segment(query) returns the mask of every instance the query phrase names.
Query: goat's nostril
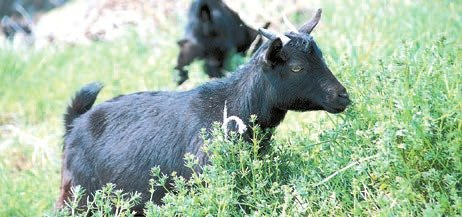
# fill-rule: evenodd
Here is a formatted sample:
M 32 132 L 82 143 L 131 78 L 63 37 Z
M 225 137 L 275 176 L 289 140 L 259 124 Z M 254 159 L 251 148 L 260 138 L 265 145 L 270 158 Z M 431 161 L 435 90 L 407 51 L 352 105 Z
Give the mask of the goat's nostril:
M 345 98 L 349 98 L 349 97 L 348 93 L 344 92 L 337 95 L 340 97 Z

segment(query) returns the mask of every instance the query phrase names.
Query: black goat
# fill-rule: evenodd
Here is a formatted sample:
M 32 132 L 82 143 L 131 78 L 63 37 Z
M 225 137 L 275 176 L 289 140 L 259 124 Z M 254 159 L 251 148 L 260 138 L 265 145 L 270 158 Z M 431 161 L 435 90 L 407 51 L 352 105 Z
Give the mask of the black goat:
M 185 38 L 179 41 L 180 51 L 175 69 L 179 70 L 179 80 L 177 81 L 178 86 L 188 79 L 188 72 L 183 68 L 188 65 L 195 59 L 205 59 L 206 63 L 205 71 L 211 78 L 223 77 L 223 69 L 225 60 L 232 50 L 244 55 L 258 35 L 256 30 L 246 25 L 241 19 L 237 13 L 232 10 L 221 0 L 195 0 L 190 7 L 186 29 Z M 257 47 L 262 43 L 259 39 L 255 47 Z M 266 23 L 264 28 L 268 27 L 270 23 Z
M 23 33 L 26 35 L 33 35 L 33 26 L 38 14 L 43 13 L 59 6 L 63 4 L 69 0 L 0 0 L 0 28 L 5 36 L 9 39 L 13 39 L 16 33 Z
M 200 135 L 201 128 L 210 129 L 212 123 L 223 120 L 225 101 L 228 114 L 239 117 L 247 123 L 252 114 L 257 115 L 257 123 L 264 129 L 276 127 L 284 118 L 288 110 L 302 111 L 323 110 L 333 113 L 339 113 L 346 109 L 350 101 L 345 88 L 338 81 L 324 62 L 321 52 L 313 39 L 309 34 L 319 21 L 321 13 L 320 9 L 312 20 L 295 32 L 291 32 L 284 35 L 271 33 L 261 28 L 261 33 L 270 40 L 263 44 L 250 60 L 228 78 L 212 81 L 187 92 L 141 92 L 117 97 L 91 108 L 101 87 L 95 83 L 88 85 L 77 93 L 64 118 L 66 130 L 64 142 L 61 193 L 57 205 L 62 207 L 64 200 L 68 199 L 71 186 L 81 185 L 90 193 L 100 188 L 106 183 L 110 182 L 125 190 L 142 192 L 144 201 L 149 198 L 147 190 L 150 168 L 159 166 L 162 173 L 169 174 L 174 171 L 186 178 L 191 177 L 191 171 L 185 167 L 183 158 L 186 153 L 191 153 L 197 157 L 201 166 L 208 162 L 208 156 L 202 150 L 203 142 Z M 165 192 L 159 187 L 153 197 L 153 201 L 160 204 Z M 141 212 L 141 206 L 134 209 Z

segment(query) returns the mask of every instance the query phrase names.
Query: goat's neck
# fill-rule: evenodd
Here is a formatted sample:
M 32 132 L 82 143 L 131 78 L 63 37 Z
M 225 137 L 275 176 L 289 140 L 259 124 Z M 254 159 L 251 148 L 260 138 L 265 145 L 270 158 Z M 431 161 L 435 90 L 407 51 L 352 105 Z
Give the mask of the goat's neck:
M 276 108 L 273 96 L 274 92 L 270 84 L 264 76 L 258 63 L 250 63 L 239 70 L 233 75 L 230 89 L 233 90 L 227 99 L 228 116 L 235 115 L 242 119 L 245 123 L 249 123 L 250 115 L 257 115 L 257 123 L 263 128 L 272 128 L 277 126 L 283 119 L 287 111 Z

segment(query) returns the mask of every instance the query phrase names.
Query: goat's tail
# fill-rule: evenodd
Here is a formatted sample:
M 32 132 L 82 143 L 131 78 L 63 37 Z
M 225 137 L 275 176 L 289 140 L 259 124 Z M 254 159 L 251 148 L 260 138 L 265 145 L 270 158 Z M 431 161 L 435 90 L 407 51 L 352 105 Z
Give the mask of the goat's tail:
M 72 130 L 73 124 L 74 119 L 78 117 L 88 111 L 93 105 L 96 99 L 98 94 L 103 87 L 102 83 L 98 82 L 94 82 L 86 85 L 79 90 L 75 95 L 69 106 L 68 106 L 65 114 L 64 115 L 64 122 L 66 134 Z

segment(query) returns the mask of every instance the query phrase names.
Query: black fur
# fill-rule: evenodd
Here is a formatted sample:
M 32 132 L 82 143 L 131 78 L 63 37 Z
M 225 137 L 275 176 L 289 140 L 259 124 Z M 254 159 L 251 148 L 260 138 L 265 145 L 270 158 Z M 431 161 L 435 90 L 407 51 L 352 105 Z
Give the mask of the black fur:
M 149 197 L 148 189 L 149 169 L 158 165 L 163 173 L 168 174 L 174 171 L 187 179 L 191 176 L 191 171 L 185 167 L 183 158 L 186 153 L 191 153 L 197 157 L 201 166 L 208 162 L 208 157 L 201 149 L 203 142 L 200 136 L 201 128 L 210 129 L 212 122 L 223 121 L 223 110 L 226 102 L 228 116 L 234 115 L 239 117 L 247 123 L 252 114 L 258 115 L 257 123 L 264 129 L 274 128 L 283 120 L 288 110 L 304 111 L 313 110 L 325 110 L 334 113 L 342 112 L 349 103 L 345 88 L 340 84 L 327 67 L 313 39 L 302 34 L 294 35 L 288 44 L 283 45 L 279 38 L 267 42 L 259 49 L 248 63 L 242 66 L 228 78 L 212 81 L 187 92 L 143 92 L 121 96 L 97 105 L 87 112 L 101 86 L 90 84 L 78 92 L 66 116 L 66 129 L 70 130 L 65 137 L 65 145 L 63 165 L 63 174 L 71 174 L 69 179 L 72 186 L 81 185 L 91 193 L 102 187 L 105 183 L 112 182 L 125 191 L 141 191 L 145 202 Z M 159 187 L 153 197 L 154 202 L 160 204 L 165 192 Z M 142 206 L 138 206 L 135 210 L 142 212 Z M 65 182 L 62 186 L 68 186 L 70 182 Z
M 3 33 L 8 39 L 13 39 L 16 33 L 23 33 L 28 36 L 33 36 L 33 24 L 35 21 L 36 15 L 50 10 L 67 2 L 67 0 L 4 0 L 0 0 L 0 29 Z
M 185 37 L 179 41 L 180 51 L 175 69 L 179 71 L 180 79 L 179 77 L 178 84 L 182 83 L 188 79 L 188 72 L 183 68 L 188 65 L 195 59 L 205 59 L 205 70 L 209 77 L 223 77 L 223 71 L 224 63 L 229 54 L 233 50 L 241 54 L 244 54 L 258 35 L 256 30 L 246 25 L 241 19 L 237 13 L 232 10 L 221 0 L 194 0 L 189 11 Z M 262 43 L 261 38 L 256 44 L 256 48 Z M 269 23 L 266 23 L 265 28 L 269 26 Z

